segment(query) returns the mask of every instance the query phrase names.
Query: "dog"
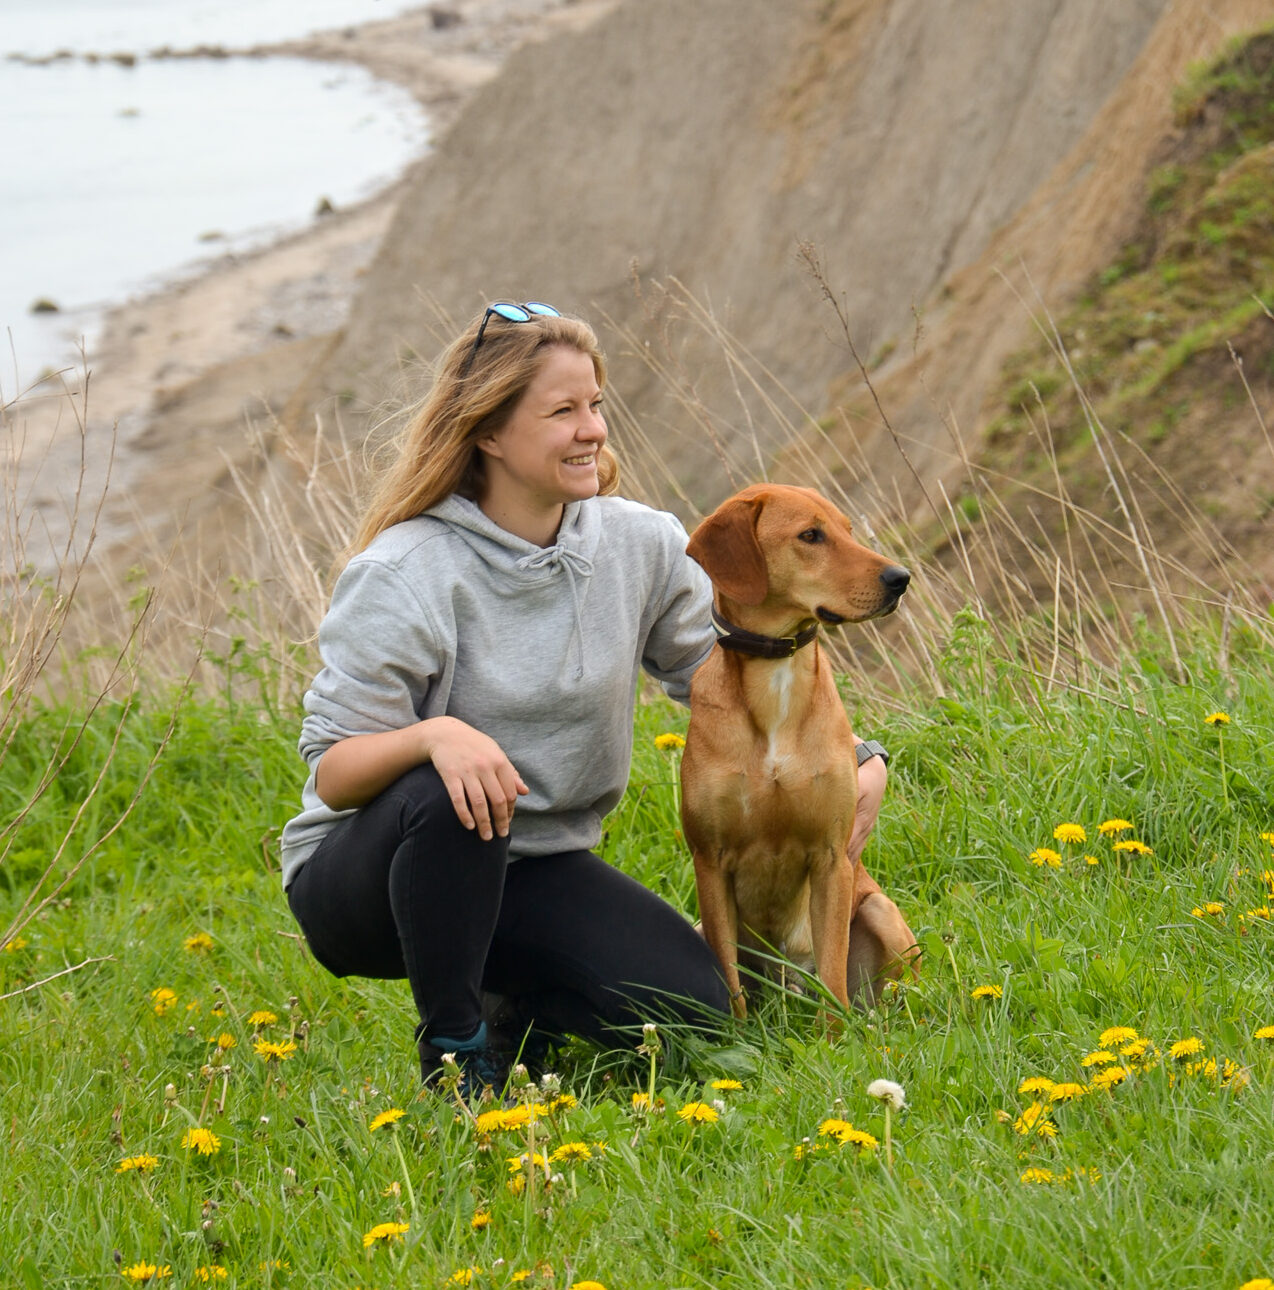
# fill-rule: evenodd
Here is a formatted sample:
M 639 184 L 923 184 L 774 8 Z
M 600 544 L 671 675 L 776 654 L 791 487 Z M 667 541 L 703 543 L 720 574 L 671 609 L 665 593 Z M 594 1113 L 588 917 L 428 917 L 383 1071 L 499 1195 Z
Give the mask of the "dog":
M 857 757 L 851 726 L 818 635 L 821 626 L 866 621 L 894 612 L 911 573 L 855 541 L 849 520 L 812 489 L 765 484 L 744 489 L 723 503 L 690 536 L 687 553 L 706 570 L 714 586 L 713 620 L 719 643 L 692 679 L 688 733 L 681 765 L 683 833 L 692 851 L 703 934 L 721 963 L 735 1016 L 747 1016 L 739 965 L 762 974 L 775 952 L 797 965 L 812 969 L 842 1006 L 877 999 L 884 977 L 917 972 L 916 940 L 897 906 L 848 853 L 857 802 Z

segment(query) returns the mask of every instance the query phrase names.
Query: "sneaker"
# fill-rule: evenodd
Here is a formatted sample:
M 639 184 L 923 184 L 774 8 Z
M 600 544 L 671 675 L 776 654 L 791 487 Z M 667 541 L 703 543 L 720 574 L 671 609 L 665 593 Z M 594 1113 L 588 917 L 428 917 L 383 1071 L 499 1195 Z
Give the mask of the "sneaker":
M 426 1087 L 435 1086 L 446 1073 L 443 1058 L 444 1054 L 453 1054 L 461 1073 L 459 1092 L 463 1098 L 479 1097 L 488 1088 L 498 1095 L 503 1089 L 508 1077 L 510 1063 L 506 1055 L 496 1051 L 490 1044 L 485 1020 L 470 1039 L 455 1040 L 440 1036 L 424 1039 L 423 1026 L 417 1031 L 417 1045 L 420 1058 L 422 1082 Z
M 542 1030 L 536 1029 L 529 1005 L 524 998 L 484 991 L 482 995 L 483 1023 L 486 1028 L 490 1047 L 505 1059 L 509 1068 L 518 1063 L 525 1066 L 532 1078 L 537 1080 L 547 1066 L 554 1037 Z

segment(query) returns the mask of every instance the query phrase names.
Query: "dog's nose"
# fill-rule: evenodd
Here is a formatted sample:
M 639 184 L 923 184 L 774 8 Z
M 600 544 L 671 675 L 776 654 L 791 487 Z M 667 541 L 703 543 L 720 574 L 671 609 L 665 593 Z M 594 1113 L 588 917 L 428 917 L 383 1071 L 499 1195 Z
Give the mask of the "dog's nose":
M 879 576 L 886 589 L 892 596 L 899 597 L 907 588 L 911 579 L 910 571 L 903 567 L 894 565 L 885 568 Z

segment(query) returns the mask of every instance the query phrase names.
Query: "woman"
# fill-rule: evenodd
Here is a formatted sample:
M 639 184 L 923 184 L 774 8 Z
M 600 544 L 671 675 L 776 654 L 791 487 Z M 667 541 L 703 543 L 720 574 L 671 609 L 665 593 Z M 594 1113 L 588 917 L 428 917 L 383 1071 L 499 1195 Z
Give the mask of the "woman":
M 318 961 L 336 974 L 409 979 L 421 1021 L 416 1033 L 424 1081 L 438 1077 L 444 1053 L 454 1052 L 469 1085 L 499 1084 L 528 1027 L 541 1034 L 574 1033 L 605 1043 L 652 1017 L 715 1025 L 730 1009 L 714 957 L 682 914 L 593 854 L 604 817 L 625 791 L 631 753 L 633 706 L 641 668 L 685 703 L 691 676 L 713 646 L 708 578 L 685 554 L 686 534 L 675 518 L 613 495 L 618 475 L 601 409 L 606 366 L 591 328 L 545 305 L 500 303 L 473 321 L 441 357 L 431 391 L 405 427 L 398 455 L 369 508 L 318 635 L 323 667 L 306 696 L 300 751 L 311 767 L 300 813 L 283 830 L 283 880 L 289 903 Z M 863 802 L 865 841 L 879 799 Z M 491 994 L 504 996 L 501 1017 L 493 1014 Z

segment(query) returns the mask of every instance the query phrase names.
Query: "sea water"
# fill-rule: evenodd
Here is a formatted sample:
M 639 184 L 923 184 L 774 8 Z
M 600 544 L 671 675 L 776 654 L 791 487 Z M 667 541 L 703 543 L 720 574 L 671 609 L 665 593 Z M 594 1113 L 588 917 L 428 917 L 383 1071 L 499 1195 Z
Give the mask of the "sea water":
M 0 0 L 0 52 L 41 58 L 62 49 L 137 55 L 134 65 L 77 57 L 40 64 L 0 56 L 0 393 L 6 398 L 46 368 L 73 363 L 81 341 L 91 349 L 104 308 L 195 271 L 213 255 L 255 247 L 309 224 L 324 198 L 336 208 L 368 197 L 394 179 L 427 145 L 427 119 L 411 95 L 354 66 L 276 57 L 149 59 L 148 49 L 213 44 L 241 47 L 397 13 L 412 6 L 372 0 L 264 0 L 207 4 L 146 0 L 94 3 L 90 0 Z M 32 312 L 38 301 L 56 306 L 57 312 Z

